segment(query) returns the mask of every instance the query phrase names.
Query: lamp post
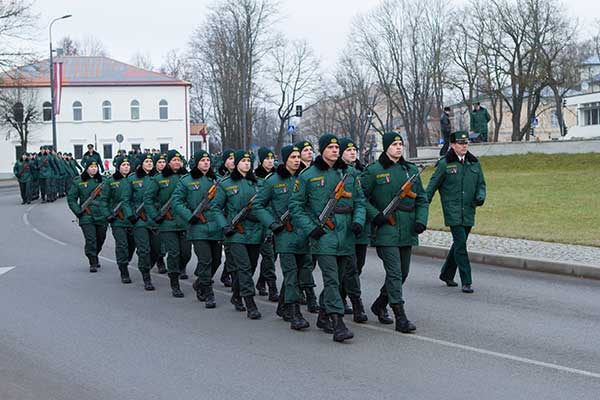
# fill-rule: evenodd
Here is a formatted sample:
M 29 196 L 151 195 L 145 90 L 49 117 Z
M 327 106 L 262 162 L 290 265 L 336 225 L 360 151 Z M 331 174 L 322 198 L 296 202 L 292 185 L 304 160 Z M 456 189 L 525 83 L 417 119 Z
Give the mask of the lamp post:
M 50 80 L 51 102 L 51 110 L 52 132 L 52 141 L 54 150 L 57 151 L 56 121 L 55 116 L 55 103 L 54 86 L 53 63 L 53 59 L 52 36 L 52 25 L 57 21 L 63 19 L 69 18 L 73 15 L 68 14 L 61 17 L 56 18 L 52 20 L 49 26 L 49 35 L 50 57 Z

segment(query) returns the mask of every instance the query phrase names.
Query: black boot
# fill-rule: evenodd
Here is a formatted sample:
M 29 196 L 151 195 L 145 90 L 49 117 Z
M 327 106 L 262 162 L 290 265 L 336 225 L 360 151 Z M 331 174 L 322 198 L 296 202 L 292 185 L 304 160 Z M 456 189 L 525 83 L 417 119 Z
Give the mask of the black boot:
M 211 286 L 210 286 L 203 288 L 203 291 L 205 295 L 205 308 L 210 309 L 212 309 L 216 307 L 215 296 L 213 290 Z
M 385 295 L 380 294 L 371 307 L 371 311 L 377 316 L 380 323 L 385 324 L 391 324 L 394 322 L 388 313 L 387 308 L 388 299 Z
M 283 286 L 280 293 L 279 297 L 278 304 L 276 311 L 276 315 L 282 318 L 285 322 L 290 322 L 291 318 L 289 313 L 289 309 L 288 305 L 285 304 L 284 301 L 285 286 Z
M 144 271 L 146 272 L 142 272 L 142 276 L 144 284 L 144 289 L 147 291 L 151 291 L 155 290 L 155 288 L 152 283 L 151 278 L 150 272 L 148 271 Z
M 97 271 L 97 265 L 95 264 L 90 264 L 89 268 L 89 272 L 92 273 L 96 273 Z
M 277 302 L 279 299 L 278 289 L 277 288 L 276 281 L 272 280 L 274 281 L 269 281 L 267 282 L 268 290 L 268 300 L 272 302 Z
M 298 303 L 294 303 L 287 306 L 290 311 L 291 318 L 290 324 L 290 328 L 294 330 L 300 330 L 308 328 L 311 325 L 303 317 L 300 311 L 300 306 Z
M 173 297 L 180 298 L 184 297 L 184 293 L 181 291 L 179 283 L 179 273 L 177 272 L 169 272 L 168 275 L 170 280 L 170 284 L 172 291 L 172 293 Z
M 300 291 L 300 297 L 299 304 L 302 305 L 307 305 L 307 301 L 306 296 L 304 291 L 305 290 L 301 288 Z
M 224 286 L 225 287 L 232 287 L 232 279 L 230 274 L 226 272 L 223 272 L 221 276 L 220 280 Z
M 167 272 L 163 257 L 159 257 L 156 263 L 159 275 L 160 274 L 166 274 Z
M 202 302 L 206 301 L 206 292 L 200 283 L 199 279 L 196 279 L 192 285 L 192 287 L 196 293 L 196 296 L 198 300 Z
M 356 296 L 350 296 L 351 304 L 352 302 L 353 312 L 353 318 L 354 322 L 359 323 L 364 323 L 368 321 L 368 318 L 364 310 L 364 307 L 361 298 Z
M 349 306 L 346 298 L 344 297 L 342 297 L 343 304 L 344 308 L 344 314 L 347 315 L 352 315 L 353 313 L 353 309 Z
M 329 316 L 325 313 L 325 310 L 321 308 L 318 313 L 318 318 L 316 324 L 317 327 L 322 330 L 326 333 L 330 334 L 334 332 Z
M 122 283 L 125 284 L 129 284 L 133 282 L 131 281 L 127 265 L 119 265 L 118 267 L 120 272 L 121 280 Z
M 268 294 L 266 287 L 266 282 L 261 278 L 263 277 L 259 277 L 259 278 L 256 285 L 256 289 L 258 292 L 259 296 L 267 296 Z
M 353 332 L 348 329 L 345 325 L 343 319 L 343 315 L 335 314 L 329 314 L 330 318 L 334 327 L 333 340 L 337 342 L 342 342 L 345 340 L 351 339 L 354 337 Z
M 404 333 L 409 333 L 415 331 L 416 327 L 407 319 L 404 308 L 403 304 L 394 304 L 390 305 L 393 311 L 395 316 L 396 322 L 395 330 Z
M 314 291 L 313 287 L 309 287 L 304 289 L 304 291 L 306 294 L 306 299 L 307 311 L 314 314 L 319 312 L 319 307 L 317 302 L 317 298 Z
M 244 301 L 246 305 L 248 318 L 254 320 L 259 319 L 261 318 L 261 314 L 258 310 L 258 309 L 254 300 L 254 296 L 244 296 Z

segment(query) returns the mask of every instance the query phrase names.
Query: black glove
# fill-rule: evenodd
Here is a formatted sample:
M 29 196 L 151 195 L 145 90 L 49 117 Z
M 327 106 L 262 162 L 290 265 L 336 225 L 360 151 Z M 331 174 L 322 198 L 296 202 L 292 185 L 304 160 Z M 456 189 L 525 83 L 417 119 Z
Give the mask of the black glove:
M 230 237 L 234 235 L 235 233 L 235 229 L 230 225 L 228 225 L 223 228 L 223 233 L 226 237 Z
M 192 216 L 188 221 L 191 225 L 195 225 L 199 223 L 200 221 L 200 220 L 197 215 L 192 215 Z
M 360 235 L 363 229 L 362 225 L 356 222 L 353 222 L 351 225 L 351 230 L 354 234 L 356 236 Z
M 132 215 L 128 217 L 128 219 L 130 223 L 135 225 L 138 220 L 138 217 L 136 215 Z
M 154 216 L 153 221 L 158 224 L 162 224 L 163 220 L 164 222 L 165 217 L 159 215 L 155 217 Z
M 80 211 L 75 214 L 77 217 L 77 218 L 81 219 L 83 216 L 85 212 L 82 210 Z
M 473 201 L 473 205 L 476 207 L 482 206 L 484 203 L 484 199 L 478 197 Z
M 115 221 L 116 220 L 116 216 L 112 215 L 108 215 L 110 216 L 106 217 L 107 222 L 111 223 Z
M 318 240 L 326 233 L 323 228 L 319 227 L 317 227 L 310 232 L 309 236 L 313 239 Z
M 426 226 L 421 223 L 415 223 L 414 228 L 413 228 L 415 233 L 417 234 L 421 234 L 422 233 L 426 230 Z
M 380 227 L 384 225 L 387 221 L 387 219 L 380 211 L 375 217 L 372 222 L 376 227 Z
M 274 222 L 268 227 L 270 228 L 272 232 L 276 234 L 284 230 L 284 225 L 278 222 Z

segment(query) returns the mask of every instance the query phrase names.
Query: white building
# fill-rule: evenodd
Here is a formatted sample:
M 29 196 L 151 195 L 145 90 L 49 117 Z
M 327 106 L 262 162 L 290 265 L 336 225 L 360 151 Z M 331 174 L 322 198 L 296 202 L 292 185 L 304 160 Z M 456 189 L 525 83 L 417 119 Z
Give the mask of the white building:
M 564 139 L 566 140 L 571 139 L 596 138 L 600 138 L 600 92 L 593 93 L 587 93 L 566 98 L 567 106 L 571 106 L 576 107 L 577 122 L 576 126 L 568 127 L 568 132 Z
M 173 79 L 165 75 L 145 70 L 104 57 L 85 57 L 73 56 L 54 59 L 63 63 L 63 85 L 60 112 L 56 117 L 57 147 L 59 151 L 70 152 L 79 160 L 88 143 L 92 143 L 103 158 L 111 161 L 118 149 L 154 148 L 163 150 L 177 149 L 187 157 L 190 153 L 189 106 L 188 94 L 191 83 Z M 0 76 L 0 90 L 7 90 L 16 84 L 37 92 L 36 100 L 43 115 L 43 121 L 32 126 L 28 146 L 28 152 L 38 151 L 40 145 L 52 145 L 52 134 L 49 71 L 49 61 L 45 60 L 33 65 L 22 67 L 8 75 Z M 17 156 L 20 152 L 20 141 L 14 132 L 7 138 L 7 132 L 5 128 L 0 143 L 0 176 L 12 175 L 12 167 Z M 124 137 L 124 141 L 119 145 L 116 140 L 118 133 Z

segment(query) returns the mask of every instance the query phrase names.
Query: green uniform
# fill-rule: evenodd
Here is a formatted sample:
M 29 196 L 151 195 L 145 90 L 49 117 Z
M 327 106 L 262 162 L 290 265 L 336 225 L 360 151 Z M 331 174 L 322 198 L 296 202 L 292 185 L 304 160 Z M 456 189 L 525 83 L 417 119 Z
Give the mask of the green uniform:
M 88 159 L 91 159 L 95 161 L 98 165 L 101 172 L 104 172 L 104 167 L 102 159 L 99 153 L 95 151 L 94 151 L 90 154 L 89 150 L 83 154 L 82 159 L 82 164 L 83 164 L 87 163 Z
M 75 178 L 72 186 L 67 196 L 67 202 L 70 209 L 79 219 L 79 224 L 85 237 L 85 254 L 89 261 L 90 266 L 98 267 L 98 256 L 104 243 L 106 236 L 107 225 L 105 213 L 105 206 L 101 194 L 94 199 L 87 210 L 82 210 L 81 206 L 90 196 L 95 189 L 103 182 L 102 177 L 99 173 L 92 177 L 85 172 L 80 176 Z
M 21 198 L 22 196 L 22 204 L 30 203 L 32 194 L 31 193 L 31 189 L 33 178 L 32 172 L 33 170 L 31 162 L 28 159 L 23 161 L 17 161 L 13 168 L 13 172 L 19 183 Z
M 462 162 L 452 148 L 451 148 L 446 155 L 438 161 L 435 171 L 429 182 L 426 192 L 430 203 L 436 191 L 440 193 L 445 225 L 450 227 L 453 238 L 453 243 L 442 269 L 440 279 L 445 281 L 453 279 L 458 267 L 463 285 L 472 285 L 471 269 L 467 249 L 467 238 L 475 221 L 476 206 L 484 203 L 486 195 L 486 186 L 482 168 L 477 158 L 468 152 Z
M 479 133 L 481 136 L 483 141 L 488 142 L 488 124 L 491 119 L 490 115 L 487 109 L 481 106 L 478 111 L 474 110 L 470 112 L 470 128 L 472 132 Z
M 343 315 L 344 309 L 340 293 L 340 283 L 346 276 L 346 269 L 353 270 L 353 259 L 355 251 L 355 235 L 351 229 L 353 224 L 364 226 L 366 214 L 363 195 L 358 181 L 343 161 L 339 160 L 330 168 L 321 157 L 317 157 L 312 166 L 302 171 L 298 178 L 298 183 L 290 202 L 292 217 L 304 232 L 310 233 L 319 227 L 318 216 L 325 207 L 330 195 L 334 190 L 344 173 L 349 173 L 344 189 L 351 194 L 351 198 L 342 198 L 338 201 L 335 213 L 331 216 L 335 227 L 332 231 L 327 227 L 323 227 L 325 234 L 318 240 L 310 239 L 310 252 L 316 256 L 323 275 L 324 288 L 321 294 L 321 304 L 328 314 L 334 314 Z M 360 286 L 349 285 L 346 289 L 349 296 L 360 299 Z M 359 283 L 350 274 L 347 280 Z
M 49 191 L 49 184 L 52 177 L 53 169 L 52 170 L 51 156 L 47 154 L 39 152 L 37 159 L 37 166 L 39 173 L 39 184 L 43 203 L 51 198 L 48 197 Z
M 408 276 L 412 246 L 418 245 L 418 235 L 415 231 L 415 224 L 427 225 L 428 215 L 428 201 L 420 179 L 418 176 L 414 181 L 412 191 L 416 194 L 416 198 L 405 197 L 401 202 L 398 210 L 393 213 L 394 226 L 387 222 L 375 230 L 375 235 L 371 242 L 377 249 L 377 253 L 382 261 L 386 273 L 385 282 L 380 292 L 392 305 L 404 303 L 402 296 L 402 285 Z M 406 182 L 413 176 L 419 173 L 418 167 L 414 164 L 406 161 L 402 158 L 397 162 L 391 161 L 384 152 L 376 162 L 368 166 L 363 173 L 361 182 L 367 199 L 367 213 L 371 220 L 381 213 L 395 197 Z
M 264 236 L 265 234 L 265 240 L 261 246 L 260 251 L 261 258 L 260 267 L 260 272 L 257 284 L 257 287 L 264 287 L 265 283 L 267 284 L 276 291 L 275 253 L 274 249 L 273 236 L 269 230 L 265 229 Z M 255 169 L 254 174 L 257 179 L 259 191 L 262 186 L 265 179 L 269 174 L 261 165 Z

